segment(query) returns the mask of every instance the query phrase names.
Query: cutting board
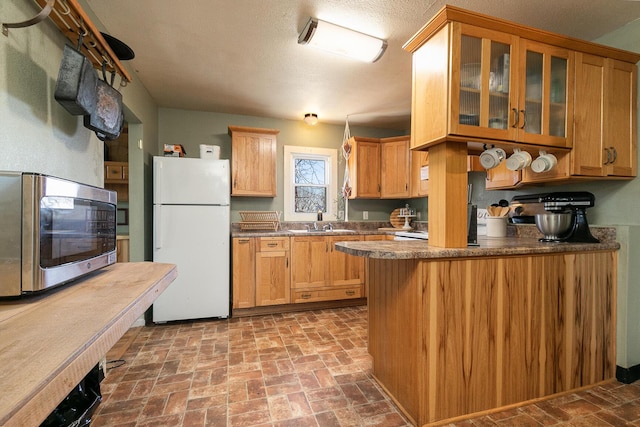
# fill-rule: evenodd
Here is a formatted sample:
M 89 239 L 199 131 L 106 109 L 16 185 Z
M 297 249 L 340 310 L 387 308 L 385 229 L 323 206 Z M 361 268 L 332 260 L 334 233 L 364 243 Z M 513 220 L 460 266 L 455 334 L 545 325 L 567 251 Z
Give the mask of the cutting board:
M 397 229 L 401 229 L 404 225 L 405 221 L 405 217 L 399 217 L 400 211 L 401 213 L 401 208 L 396 208 L 398 209 L 393 210 L 390 216 L 390 222 L 393 227 Z

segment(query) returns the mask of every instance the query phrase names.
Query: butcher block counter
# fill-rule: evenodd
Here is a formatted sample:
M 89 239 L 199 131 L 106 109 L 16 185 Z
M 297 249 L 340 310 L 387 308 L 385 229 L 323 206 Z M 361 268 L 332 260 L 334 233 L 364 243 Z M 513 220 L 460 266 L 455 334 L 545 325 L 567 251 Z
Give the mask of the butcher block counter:
M 100 360 L 177 276 L 177 267 L 172 264 L 144 262 L 140 263 L 118 263 L 100 270 L 63 287 L 38 296 L 0 303 L 0 391 L 0 426 L 30 426 L 39 425 Z
M 415 425 L 439 425 L 598 383 L 615 377 L 616 272 L 618 243 L 606 237 L 598 244 L 540 243 L 535 237 L 479 238 L 479 246 L 460 249 L 431 248 L 426 241 L 342 242 L 336 244 L 337 250 L 353 255 L 365 257 L 369 289 L 369 351 L 373 358 L 373 375 Z

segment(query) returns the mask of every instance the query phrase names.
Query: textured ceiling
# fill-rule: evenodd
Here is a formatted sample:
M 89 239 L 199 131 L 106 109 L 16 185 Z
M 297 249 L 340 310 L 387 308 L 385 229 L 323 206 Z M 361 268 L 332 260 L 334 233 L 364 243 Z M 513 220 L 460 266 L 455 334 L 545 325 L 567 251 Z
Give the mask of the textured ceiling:
M 321 122 L 343 123 L 348 114 L 350 123 L 401 129 L 409 129 L 411 90 L 411 56 L 401 46 L 414 34 L 446 3 L 538 28 L 588 40 L 593 40 L 640 17 L 640 2 L 619 0 L 417 0 L 82 0 L 95 14 L 109 33 L 127 43 L 137 54 L 130 64 L 134 71 L 133 78 L 141 82 L 161 107 L 250 115 L 289 119 L 301 119 L 307 111 L 317 113 Z M 388 49 L 378 63 L 366 64 L 338 57 L 297 44 L 297 37 L 309 17 L 316 17 L 388 40 Z

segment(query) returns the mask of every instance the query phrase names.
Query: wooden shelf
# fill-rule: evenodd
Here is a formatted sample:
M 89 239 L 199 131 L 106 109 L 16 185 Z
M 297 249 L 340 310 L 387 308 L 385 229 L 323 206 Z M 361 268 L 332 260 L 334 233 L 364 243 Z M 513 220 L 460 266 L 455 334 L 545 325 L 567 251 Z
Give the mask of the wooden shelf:
M 138 318 L 142 315 L 177 276 L 177 267 L 172 264 L 137 262 L 111 265 L 56 290 L 27 298 L 1 302 L 0 307 L 0 341 L 4 345 L 0 354 L 0 364 L 4 367 L 0 375 L 0 389 L 4 392 L 0 401 L 0 426 L 37 426 L 49 415 L 71 390 L 100 360 Z
M 132 80 L 130 75 L 104 39 L 99 31 L 79 4 L 77 0 L 57 0 L 54 4 L 53 9 L 49 16 L 58 27 L 63 34 L 71 41 L 73 46 L 77 46 L 79 35 L 81 33 L 86 34 L 83 39 L 83 43 L 81 49 L 82 53 L 91 61 L 95 68 L 101 69 L 103 62 L 106 62 L 106 70 L 109 72 L 115 72 L 121 76 L 123 80 L 123 85 Z M 47 0 L 34 0 L 38 5 L 44 8 L 47 4 Z

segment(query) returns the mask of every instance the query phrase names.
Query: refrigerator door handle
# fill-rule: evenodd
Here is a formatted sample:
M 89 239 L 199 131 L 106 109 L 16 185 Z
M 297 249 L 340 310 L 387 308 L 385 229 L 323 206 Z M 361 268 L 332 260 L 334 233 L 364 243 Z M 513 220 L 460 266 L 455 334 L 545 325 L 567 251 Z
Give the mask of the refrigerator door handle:
M 154 205 L 154 215 L 153 230 L 154 234 L 153 238 L 154 244 L 155 249 L 158 249 L 162 248 L 161 233 L 161 205 Z

